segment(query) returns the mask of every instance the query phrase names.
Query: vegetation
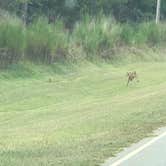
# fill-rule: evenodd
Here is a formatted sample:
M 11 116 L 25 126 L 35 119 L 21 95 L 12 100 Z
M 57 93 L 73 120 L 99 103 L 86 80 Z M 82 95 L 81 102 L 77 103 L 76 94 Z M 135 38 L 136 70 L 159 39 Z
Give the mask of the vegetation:
M 54 0 L 0 0 L 0 86 L 0 166 L 37 166 L 41 165 L 48 166 L 56 166 L 60 165 L 73 166 L 93 166 L 98 165 L 103 162 L 106 158 L 114 155 L 125 147 L 149 135 L 153 130 L 166 124 L 165 100 L 166 100 L 165 90 L 166 50 L 164 47 L 166 43 L 166 25 L 164 21 L 158 25 L 154 23 L 156 0 L 150 0 Z M 127 87 L 126 71 L 137 71 L 140 83 L 133 82 Z M 162 1 L 162 21 L 166 15 L 166 1 Z
M 162 45 L 164 45 L 166 41 L 166 24 L 157 25 L 152 22 L 145 23 L 141 23 L 136 25 L 127 24 L 122 24 L 118 23 L 114 20 L 101 14 L 98 18 L 94 18 L 88 15 L 84 16 L 82 20 L 75 25 L 72 32 L 69 32 L 65 27 L 62 21 L 58 21 L 54 24 L 48 24 L 46 18 L 41 18 L 25 28 L 22 22 L 18 19 L 13 17 L 6 20 L 0 22 L 0 33 L 1 39 L 0 43 L 1 53 L 1 67 L 5 67 L 9 64 L 15 63 L 21 60 L 28 59 L 34 62 L 38 62 L 47 63 L 51 64 L 55 62 L 64 60 L 71 61 L 79 61 L 85 59 L 97 59 L 95 58 L 113 59 L 119 50 L 119 47 L 130 47 L 132 46 L 136 48 L 146 46 L 152 47 Z
M 0 21 L 0 39 L 1 37 L 0 44 L 0 67 L 5 67 L 6 65 L 14 63 L 20 60 L 23 54 L 25 46 L 25 34 L 22 27 L 22 23 L 18 19 L 11 17 L 13 18 L 4 17 L 7 19 Z
M 166 113 L 165 109 L 166 105 L 166 95 L 165 91 L 166 87 L 165 83 L 166 79 L 165 74 L 166 66 L 165 62 L 144 62 L 137 63 L 116 65 L 108 64 L 104 63 L 94 64 L 87 62 L 79 65 L 57 64 L 51 67 L 45 66 L 38 66 L 31 64 L 13 66 L 0 74 L 0 96 L 0 116 L 0 160 L 1 166 L 27 166 L 31 165 L 36 166 L 42 165 L 47 166 L 55 165 L 56 166 L 94 166 L 104 162 L 105 159 L 114 155 L 125 147 L 145 137 L 155 129 L 166 124 Z M 127 78 L 125 77 L 126 71 L 137 69 L 139 76 L 140 83 L 134 82 L 127 87 Z M 53 82 L 48 82 L 50 77 Z
M 27 33 L 26 44 L 27 42 L 26 49 L 26 56 L 33 61 L 37 61 L 36 60 L 40 62 L 51 63 L 55 62 L 59 55 L 60 56 L 62 56 L 58 58 L 65 58 L 66 50 L 67 52 L 68 42 L 68 33 L 65 32 L 63 24 L 60 21 L 55 24 L 57 25 L 51 25 L 46 22 L 46 19 L 40 19 L 35 23 L 29 26 L 26 31 Z
M 39 0 L 11 0 L 4 1 L 0 1 L 1 7 L 4 10 L 0 10 L 0 33 L 1 37 L 0 48 L 0 54 L 1 60 L 0 67 L 5 67 L 11 64 L 27 59 L 36 62 L 51 64 L 55 62 L 64 60 L 71 61 L 79 61 L 84 59 L 93 60 L 98 58 L 111 59 L 115 59 L 120 47 L 130 47 L 132 46 L 136 48 L 145 46 L 154 47 L 165 44 L 166 40 L 166 26 L 164 22 L 158 26 L 154 24 L 155 8 L 156 4 L 155 0 L 141 1 L 137 1 L 121 0 L 117 1 L 111 0 L 97 1 L 81 0 L 71 0 L 67 1 L 63 0 L 51 0 L 47 1 Z M 162 17 L 164 18 L 165 14 L 166 4 L 162 0 Z
M 156 4 L 156 0 L 119 0 L 4 0 L 0 0 L 0 6 L 4 9 L 16 14 L 28 22 L 30 22 L 35 19 L 42 15 L 48 18 L 50 22 L 54 22 L 58 18 L 62 18 L 68 27 L 72 27 L 73 23 L 81 18 L 82 14 L 88 14 L 94 16 L 102 11 L 107 15 L 111 15 L 121 22 L 140 22 L 154 19 L 155 17 Z M 162 14 L 161 16 L 163 20 L 166 15 L 166 1 L 162 0 L 161 8 Z

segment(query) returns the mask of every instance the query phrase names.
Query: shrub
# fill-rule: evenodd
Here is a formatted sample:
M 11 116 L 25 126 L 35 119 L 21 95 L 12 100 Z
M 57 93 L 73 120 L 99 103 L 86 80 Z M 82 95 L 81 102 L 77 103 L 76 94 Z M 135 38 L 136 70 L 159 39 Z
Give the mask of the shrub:
M 131 44 L 135 44 L 134 35 L 135 37 L 135 27 L 133 25 L 127 24 L 123 24 L 122 27 L 121 35 L 121 39 L 125 45 L 128 44 L 126 45 Z
M 8 65 L 13 63 L 17 63 L 23 56 L 35 62 L 49 63 L 53 63 L 60 60 L 75 61 L 86 59 L 93 59 L 98 57 L 107 58 L 114 58 L 117 51 L 121 47 L 138 47 L 147 45 L 154 46 L 165 44 L 166 40 L 166 24 L 161 24 L 157 25 L 152 22 L 148 22 L 137 24 L 120 24 L 115 22 L 111 17 L 107 17 L 100 13 L 97 17 L 83 16 L 82 21 L 78 22 L 74 27 L 73 31 L 69 34 L 68 30 L 66 30 L 62 21 L 57 20 L 55 24 L 48 24 L 48 20 L 44 18 L 39 19 L 25 28 L 20 20 L 5 13 L 3 16 L 0 12 L 0 67 L 4 67 Z
M 142 41 L 141 39 L 139 43 L 141 43 L 146 44 L 144 43 L 151 44 L 155 45 L 159 43 L 160 43 L 161 39 L 161 35 L 160 26 L 159 26 L 152 22 L 148 23 L 143 23 L 139 25 L 139 29 L 137 34 L 136 37 L 138 37 L 138 33 L 142 38 Z
M 86 53 L 88 58 L 93 58 L 90 56 L 98 55 L 104 50 L 110 47 L 111 45 L 111 38 L 110 34 L 111 30 L 111 25 L 109 19 L 104 18 L 106 17 L 91 18 L 91 17 L 87 15 L 88 16 L 84 16 L 83 21 L 77 23 L 72 34 L 72 40 L 73 40 L 77 43 L 81 44 Z
M 0 65 L 1 67 L 5 67 L 10 64 L 15 63 L 17 63 L 21 58 L 23 54 L 25 47 L 25 34 L 23 25 L 20 20 L 12 18 L 13 19 L 8 19 L 10 18 L 4 20 L 0 20 L 0 63 L 1 61 Z
M 65 58 L 67 50 L 68 40 L 68 34 L 65 30 L 63 25 L 62 22 L 58 21 L 54 25 L 52 24 L 48 24 L 48 21 L 45 19 L 41 18 L 36 22 L 31 25 L 27 28 L 27 43 L 26 54 L 28 58 L 34 61 L 38 61 L 46 63 L 52 63 L 58 58 Z

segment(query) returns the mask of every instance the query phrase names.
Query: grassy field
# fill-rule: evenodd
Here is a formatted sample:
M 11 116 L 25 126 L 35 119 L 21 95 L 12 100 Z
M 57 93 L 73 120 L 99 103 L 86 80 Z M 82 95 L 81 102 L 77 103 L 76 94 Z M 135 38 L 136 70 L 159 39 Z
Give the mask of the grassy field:
M 166 62 L 160 62 L 134 63 L 126 65 L 99 63 L 93 64 L 88 62 L 84 64 L 70 66 L 66 64 L 65 67 L 61 65 L 56 65 L 51 67 L 41 66 L 35 66 L 31 64 L 17 66 L 0 73 L 0 166 L 94 166 L 99 165 L 106 159 L 114 155 L 125 147 L 149 135 L 155 129 L 166 124 Z M 135 70 L 139 73 L 140 83 L 133 82 L 128 88 L 126 85 L 126 71 Z M 49 78 L 51 78 L 52 82 L 48 82 Z

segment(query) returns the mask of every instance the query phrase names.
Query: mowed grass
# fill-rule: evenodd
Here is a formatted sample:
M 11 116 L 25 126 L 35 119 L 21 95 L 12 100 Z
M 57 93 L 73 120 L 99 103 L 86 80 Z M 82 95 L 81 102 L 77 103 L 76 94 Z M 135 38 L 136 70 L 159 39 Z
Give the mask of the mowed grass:
M 63 67 L 56 65 L 52 67 L 40 66 L 31 66 L 13 67 L 12 70 L 2 71 L 0 75 L 0 166 L 93 166 L 100 165 L 106 159 L 114 155 L 125 147 L 151 134 L 153 130 L 166 124 L 166 62 L 150 62 L 144 63 L 140 62 L 136 64 L 120 65 L 115 65 L 103 63 L 97 64 L 88 63 L 79 65 Z M 127 88 L 126 71 L 135 70 L 139 73 L 139 83 L 134 82 Z M 52 82 L 48 82 L 49 78 L 51 78 Z

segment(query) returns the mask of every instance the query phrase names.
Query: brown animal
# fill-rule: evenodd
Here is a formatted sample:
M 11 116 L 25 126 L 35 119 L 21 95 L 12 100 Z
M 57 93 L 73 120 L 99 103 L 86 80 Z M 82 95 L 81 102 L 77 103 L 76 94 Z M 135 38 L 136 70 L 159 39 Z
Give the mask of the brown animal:
M 52 83 L 53 81 L 52 77 L 51 79 L 50 77 L 48 80 L 49 83 Z
M 127 87 L 131 81 L 132 82 L 135 78 L 137 81 L 138 82 L 139 82 L 138 77 L 136 71 L 132 72 L 128 72 L 127 75 L 128 79 L 127 84 Z

